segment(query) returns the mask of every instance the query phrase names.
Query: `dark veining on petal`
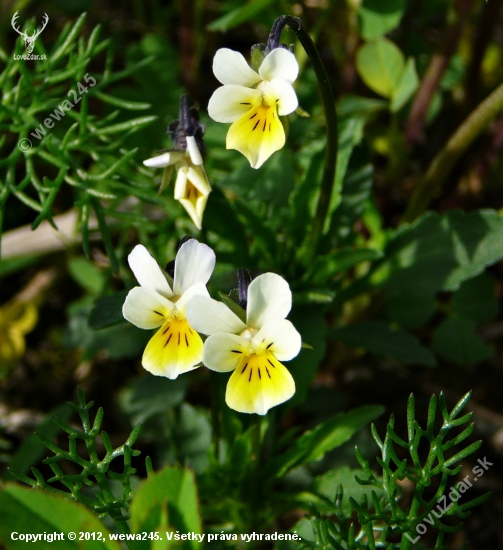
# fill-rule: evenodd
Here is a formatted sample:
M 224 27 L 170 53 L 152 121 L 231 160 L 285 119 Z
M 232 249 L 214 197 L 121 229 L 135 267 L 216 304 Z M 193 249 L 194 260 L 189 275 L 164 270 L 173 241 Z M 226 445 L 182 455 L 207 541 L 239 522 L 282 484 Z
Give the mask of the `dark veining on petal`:
M 276 368 L 274 364 L 268 359 L 267 360 L 273 368 Z
M 258 120 L 255 124 L 255 126 L 254 126 L 252 131 L 254 131 L 259 123 L 260 123 L 260 120 Z
M 185 338 L 186 346 L 189 347 L 189 343 L 188 341 L 187 334 L 184 335 Z
M 172 337 L 172 334 L 170 334 L 164 346 L 165 348 L 168 345 Z
M 242 375 L 245 371 L 248 365 L 248 364 L 247 362 L 241 372 Z
M 266 348 L 267 350 L 272 346 L 274 342 L 271 342 Z
M 250 371 L 250 373 L 248 381 L 250 382 L 252 377 L 253 368 L 251 368 Z
M 155 310 L 153 312 L 162 317 L 164 316 L 163 314 Z
M 178 345 L 180 345 L 180 336 L 181 336 L 179 332 L 178 337 Z
M 193 332 L 191 328 L 189 326 L 189 331 L 192 336 L 193 334 Z
M 251 105 L 251 103 L 247 102 L 242 102 L 239 104 L 244 105 Z
M 259 366 L 258 371 L 259 377 L 261 380 L 261 371 Z
M 265 118 L 263 126 L 263 132 L 265 131 L 266 127 L 267 120 Z
M 242 352 L 243 351 L 235 350 L 231 350 L 232 354 L 233 353 L 241 354 Z
M 257 116 L 258 113 L 253 114 L 250 118 L 251 119 L 252 119 L 256 116 Z
M 170 329 L 171 328 L 168 324 L 168 326 L 164 332 L 163 331 L 163 335 L 167 333 Z
M 271 376 L 267 367 L 266 365 L 265 367 L 266 371 L 269 377 L 270 379 L 271 377 Z

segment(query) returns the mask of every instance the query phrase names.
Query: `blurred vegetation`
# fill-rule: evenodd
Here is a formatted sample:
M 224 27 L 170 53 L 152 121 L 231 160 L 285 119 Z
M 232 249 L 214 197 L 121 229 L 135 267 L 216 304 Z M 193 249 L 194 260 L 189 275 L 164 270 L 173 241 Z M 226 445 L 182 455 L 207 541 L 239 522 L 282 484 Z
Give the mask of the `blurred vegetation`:
M 498 0 L 307 0 L 297 3 L 265 0 L 168 2 L 12 1 L 0 5 L 0 220 L 2 235 L 0 318 L 0 461 L 4 469 L 0 512 L 10 519 L 0 527 L 0 540 L 9 548 L 21 547 L 8 539 L 17 518 L 31 517 L 39 532 L 90 530 L 108 532 L 172 531 L 229 534 L 211 543 L 220 547 L 236 545 L 232 533 L 298 531 L 309 546 L 320 548 L 399 548 L 405 532 L 411 534 L 446 487 L 444 473 L 459 483 L 485 456 L 492 465 L 456 507 L 464 523 L 446 518 L 445 529 L 430 525 L 414 548 L 503 548 L 501 459 L 503 455 L 502 360 L 503 225 L 501 184 L 503 137 L 503 8 Z M 236 287 L 236 269 L 246 266 L 253 275 L 270 270 L 287 278 L 295 297 L 290 318 L 308 345 L 288 366 L 298 387 L 294 399 L 272 410 L 261 423 L 226 408 L 223 395 L 226 381 L 202 368 L 172 381 L 145 373 L 139 360 L 150 335 L 125 322 L 120 311 L 127 292 L 135 283 L 125 258 L 139 241 L 164 265 L 175 257 L 178 242 L 187 234 L 212 246 L 218 265 L 208 287 L 213 297 Z M 339 151 L 334 188 L 320 239 L 307 255 L 305 238 L 313 224 L 320 188 L 326 144 L 325 120 L 314 72 L 294 34 L 285 29 L 281 40 L 293 47 L 302 70 L 295 86 L 300 105 L 310 117 L 289 116 L 288 144 L 255 171 L 238 152 L 225 149 L 226 126 L 210 121 L 205 106 L 218 83 L 211 71 L 215 50 L 225 46 L 248 55 L 251 45 L 266 41 L 271 25 L 280 14 L 298 15 L 318 48 L 336 98 Z M 172 146 L 165 128 L 178 117 L 179 95 L 188 92 L 206 126 L 206 169 L 213 188 L 199 232 L 168 189 L 159 194 L 162 173 L 143 167 L 142 161 Z M 121 475 L 129 483 L 127 528 L 46 491 L 30 491 L 14 481 L 8 469 L 61 492 L 85 481 L 102 458 L 122 448 L 125 463 L 110 468 L 105 501 L 121 504 Z M 82 463 L 63 460 L 57 473 L 34 429 L 57 455 L 81 438 L 64 403 L 75 401 L 77 386 L 104 411 L 105 436 L 92 435 L 97 455 Z M 443 481 L 431 481 L 422 469 L 443 428 L 433 412 L 439 392 L 440 412 L 454 434 L 445 448 L 435 447 Z M 21 28 L 34 30 L 47 12 L 50 21 L 35 43 L 34 53 L 47 60 L 20 61 L 25 45 L 10 23 L 17 10 Z M 447 412 L 459 402 L 475 413 L 473 428 L 459 428 Z M 139 423 L 134 456 L 121 447 Z M 82 487 L 86 502 L 103 514 L 92 488 Z M 154 541 L 133 541 L 129 548 L 165 548 Z M 90 548 L 120 548 L 108 539 L 91 543 Z M 263 547 L 301 547 L 295 541 L 270 542 Z M 469 454 L 450 449 L 465 439 Z M 376 462 L 373 435 L 383 454 Z M 25 151 L 17 144 L 28 138 L 32 146 Z

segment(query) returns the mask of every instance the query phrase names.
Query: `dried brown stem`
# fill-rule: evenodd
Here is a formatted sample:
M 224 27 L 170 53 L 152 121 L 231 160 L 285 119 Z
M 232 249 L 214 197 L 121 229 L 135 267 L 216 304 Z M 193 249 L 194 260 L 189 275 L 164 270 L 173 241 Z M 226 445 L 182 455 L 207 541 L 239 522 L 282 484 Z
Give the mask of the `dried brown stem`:
M 432 99 L 436 91 L 453 55 L 456 52 L 461 34 L 468 15 L 475 0 L 458 0 L 455 5 L 457 16 L 457 20 L 447 28 L 443 42 L 439 52 L 433 55 L 412 106 L 406 126 L 405 133 L 407 144 L 411 147 L 423 138 L 423 128 L 425 119 Z

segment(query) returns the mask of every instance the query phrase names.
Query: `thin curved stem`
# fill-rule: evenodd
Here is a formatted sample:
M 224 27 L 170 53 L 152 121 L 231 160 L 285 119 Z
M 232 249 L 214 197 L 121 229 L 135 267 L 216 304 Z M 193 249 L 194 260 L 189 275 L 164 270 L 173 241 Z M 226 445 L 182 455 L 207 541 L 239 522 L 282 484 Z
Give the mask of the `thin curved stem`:
M 444 147 L 432 161 L 426 174 L 420 182 L 413 195 L 403 218 L 402 222 L 411 222 L 424 212 L 450 173 L 452 169 L 465 151 L 490 123 L 503 109 L 503 83 L 491 93 L 468 117 L 455 132 Z
M 297 36 L 311 62 L 317 78 L 325 114 L 327 133 L 327 143 L 325 155 L 325 165 L 315 214 L 310 231 L 306 237 L 301 250 L 301 260 L 306 266 L 311 262 L 316 253 L 328 213 L 335 180 L 337 161 L 338 137 L 337 116 L 334 97 L 327 73 L 314 43 L 308 33 L 304 30 L 300 19 L 289 15 L 283 15 L 276 20 L 269 36 L 268 49 L 279 47 L 279 36 L 285 25 Z

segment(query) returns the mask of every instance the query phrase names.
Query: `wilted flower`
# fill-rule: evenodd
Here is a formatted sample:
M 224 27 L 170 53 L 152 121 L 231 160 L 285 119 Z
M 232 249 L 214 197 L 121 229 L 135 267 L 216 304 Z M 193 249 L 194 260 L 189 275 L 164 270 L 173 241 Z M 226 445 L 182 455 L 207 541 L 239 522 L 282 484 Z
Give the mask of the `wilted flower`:
M 185 308 L 188 300 L 195 295 L 209 296 L 205 286 L 215 267 L 215 255 L 212 249 L 194 239 L 190 239 L 180 247 L 175 260 L 173 288 L 169 284 L 165 275 L 144 246 L 138 244 L 128 257 L 129 265 L 141 286 L 133 288 L 128 294 L 123 307 L 123 315 L 130 322 L 142 329 L 160 328 L 149 342 L 143 354 L 142 364 L 145 369 L 153 374 L 174 379 L 180 374 L 192 370 L 202 359 L 203 344 L 201 338 L 186 319 Z
M 227 134 L 226 145 L 228 149 L 235 149 L 241 152 L 249 161 L 253 168 L 258 168 L 276 151 L 282 148 L 285 142 L 285 132 L 279 116 L 287 115 L 295 111 L 298 105 L 297 97 L 292 85 L 298 75 L 299 67 L 294 55 L 285 48 L 278 47 L 268 53 L 257 72 L 252 69 L 240 53 L 225 48 L 217 51 L 213 63 L 213 70 L 216 77 L 223 85 L 215 91 L 209 101 L 208 110 L 210 117 L 219 122 L 233 122 Z
M 36 307 L 32 303 L 14 299 L 0 307 L 0 368 L 10 366 L 24 354 L 25 348 L 25 335 L 33 329 L 37 321 L 38 316 Z
M 224 304 L 205 296 L 193 296 L 187 305 L 186 314 L 191 325 L 200 332 L 209 336 L 204 345 L 203 362 L 209 369 L 221 372 L 234 371 L 229 380 L 226 392 L 226 401 L 229 407 L 240 412 L 264 415 L 271 408 L 291 398 L 295 392 L 295 383 L 290 373 L 280 361 L 289 361 L 299 354 L 301 346 L 301 337 L 291 322 L 285 319 L 291 309 L 292 295 L 288 284 L 281 276 L 271 273 L 267 273 L 259 276 L 250 283 L 247 294 L 246 321 L 244 322 Z
M 150 167 L 165 167 L 160 192 L 169 184 L 174 167 L 178 168 L 177 178 L 175 183 L 174 198 L 182 204 L 198 229 L 201 229 L 203 215 L 211 188 L 203 164 L 202 152 L 204 151 L 204 144 L 202 138 L 204 131 L 204 125 L 200 124 L 190 113 L 187 95 L 183 95 L 180 101 L 180 119 L 169 125 L 168 131 L 175 145 L 174 149 L 152 158 L 143 161 L 144 165 Z

